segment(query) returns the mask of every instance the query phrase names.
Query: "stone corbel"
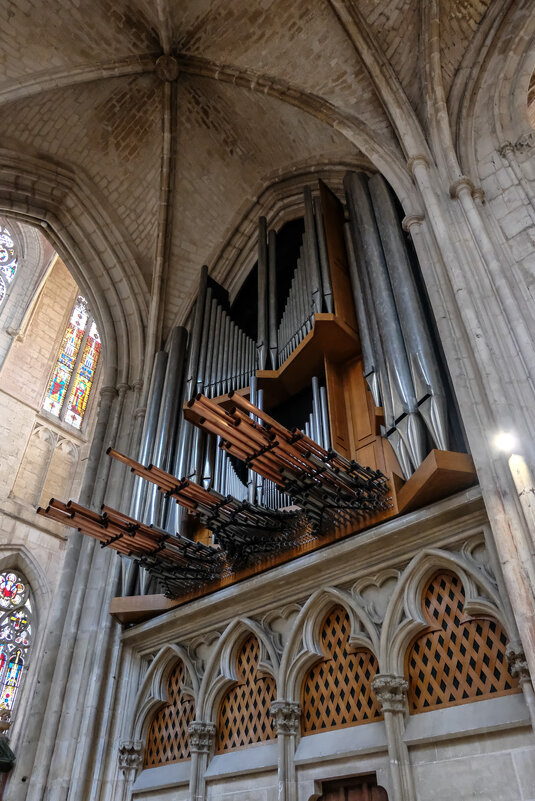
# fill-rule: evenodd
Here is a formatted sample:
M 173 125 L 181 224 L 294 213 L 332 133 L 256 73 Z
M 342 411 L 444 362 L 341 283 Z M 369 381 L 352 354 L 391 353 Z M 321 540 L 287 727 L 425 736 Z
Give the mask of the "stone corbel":
M 391 674 L 377 674 L 372 683 L 372 688 L 380 704 L 384 717 L 386 731 L 393 792 L 393 801 L 412 801 L 416 797 L 408 749 L 404 740 L 405 722 L 405 715 L 407 711 L 407 699 L 408 683 L 403 677 Z
M 124 740 L 120 742 L 118 753 L 118 759 L 119 767 L 123 772 L 128 780 L 133 782 L 143 764 L 144 748 L 143 742 L 135 740 Z
M 533 730 L 535 731 L 535 694 L 527 660 L 523 648 L 519 642 L 510 642 L 506 650 L 506 656 L 509 664 L 511 675 L 518 679 L 523 692 L 525 701 L 529 711 Z
M 275 719 L 277 732 L 278 735 L 289 735 L 296 736 L 299 732 L 299 728 L 301 713 L 300 705 L 296 703 L 282 700 L 277 700 L 272 704 L 270 712 Z
M 212 723 L 197 721 L 193 721 L 188 728 L 190 739 L 190 749 L 192 753 L 210 753 L 214 744 L 216 729 L 215 725 Z

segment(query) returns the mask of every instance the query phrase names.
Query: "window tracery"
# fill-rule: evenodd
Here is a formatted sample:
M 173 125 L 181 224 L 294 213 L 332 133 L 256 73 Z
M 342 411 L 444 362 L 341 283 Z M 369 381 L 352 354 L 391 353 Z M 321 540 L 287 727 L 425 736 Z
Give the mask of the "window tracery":
M 0 714 L 5 713 L 11 714 L 22 679 L 23 670 L 28 668 L 28 654 L 30 649 L 32 637 L 32 610 L 30 598 L 29 585 L 19 574 L 11 571 L 0 573 Z
M 276 698 L 276 688 L 275 681 L 271 676 L 263 675 L 258 672 L 258 666 L 260 655 L 260 646 L 257 638 L 251 634 L 243 642 L 236 657 L 236 669 L 238 681 L 223 697 L 219 708 L 216 738 L 216 753 L 223 753 L 229 750 L 271 740 L 276 738 L 275 722 L 270 713 L 271 707 Z
M 71 425 L 77 429 L 81 428 L 85 412 L 94 380 L 101 349 L 101 343 L 96 324 L 90 313 L 86 300 L 80 295 L 76 300 L 70 319 L 61 344 L 60 352 L 46 391 L 43 408 Z
M 151 722 L 148 732 L 144 763 L 146 767 L 150 767 L 182 761 L 190 758 L 190 739 L 188 727 L 195 717 L 195 704 L 193 699 L 183 693 L 185 670 L 183 660 L 178 660 L 169 675 L 167 689 L 168 703 L 156 712 Z
M 408 699 L 410 712 L 416 713 L 519 691 L 518 683 L 510 673 L 506 656 L 507 636 L 502 626 L 495 619 L 470 616 L 465 610 L 465 590 L 459 577 L 452 572 L 442 571 L 433 576 L 426 586 L 422 597 L 422 610 L 429 624 L 425 632 L 417 637 L 409 649 L 407 657 L 407 670 L 409 685 Z
M 4 300 L 9 286 L 13 281 L 17 271 L 18 263 L 18 259 L 14 242 L 10 232 L 7 228 L 0 226 L 0 306 Z
M 348 612 L 341 605 L 337 605 L 328 612 L 322 623 L 319 638 L 325 657 L 311 667 L 305 677 L 302 687 L 302 731 L 303 735 L 355 725 L 382 718 L 378 702 L 372 689 L 372 682 L 378 670 L 377 659 L 370 649 L 364 648 L 352 649 L 349 643 L 351 624 Z

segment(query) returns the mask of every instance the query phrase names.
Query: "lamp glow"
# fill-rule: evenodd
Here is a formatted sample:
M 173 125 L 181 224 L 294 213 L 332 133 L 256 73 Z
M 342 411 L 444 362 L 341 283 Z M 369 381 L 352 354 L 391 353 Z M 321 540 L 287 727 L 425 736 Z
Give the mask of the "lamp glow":
M 517 438 L 513 433 L 504 431 L 500 431 L 494 438 L 494 443 L 495 447 L 504 452 L 508 453 L 512 453 L 517 446 L 518 443 Z

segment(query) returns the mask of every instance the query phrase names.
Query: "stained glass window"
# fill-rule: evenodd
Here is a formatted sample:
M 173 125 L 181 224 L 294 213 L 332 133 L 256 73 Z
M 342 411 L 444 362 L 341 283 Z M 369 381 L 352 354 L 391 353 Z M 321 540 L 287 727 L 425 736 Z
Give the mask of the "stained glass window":
M 101 344 L 96 325 L 89 312 L 86 301 L 82 296 L 78 296 L 65 333 L 58 358 L 51 378 L 48 385 L 43 405 L 44 409 L 61 418 L 80 430 L 93 382 L 101 348 Z
M 7 287 L 13 280 L 17 271 L 18 261 L 15 247 L 13 239 L 9 231 L 0 225 L 0 305 L 6 295 Z
M 101 345 L 95 322 L 93 321 L 88 334 L 76 375 L 75 380 L 69 400 L 67 413 L 65 419 L 76 428 L 80 429 L 94 378 L 96 366 L 100 355 Z
M 32 631 L 31 622 L 32 612 L 28 586 L 25 580 L 15 572 L 0 572 L 0 713 L 11 713 L 21 681 L 24 669 L 28 667 L 27 658 L 31 643 Z

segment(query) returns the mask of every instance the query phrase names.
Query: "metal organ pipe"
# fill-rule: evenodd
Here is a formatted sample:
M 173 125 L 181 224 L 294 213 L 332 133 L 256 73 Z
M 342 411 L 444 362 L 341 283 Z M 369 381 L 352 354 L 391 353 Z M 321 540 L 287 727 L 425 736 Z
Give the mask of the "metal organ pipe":
M 257 345 L 259 370 L 266 370 L 268 345 L 267 294 L 267 273 L 268 269 L 267 256 L 267 222 L 265 217 L 260 217 L 259 222 L 258 247 L 258 299 L 257 303 L 258 325 Z
M 369 187 L 397 310 L 409 359 L 419 410 L 437 447 L 444 450 L 448 450 L 448 434 L 446 396 L 436 357 L 421 304 L 391 191 L 382 176 L 378 174 L 369 179 Z
M 306 255 L 307 267 L 311 282 L 312 313 L 318 313 L 322 311 L 322 290 L 320 269 L 315 226 L 314 211 L 311 189 L 307 186 L 304 190 L 305 228 L 305 240 L 304 242 Z
M 175 327 L 172 331 L 170 339 L 165 375 L 163 386 L 151 461 L 158 467 L 166 471 L 171 468 L 172 456 L 172 449 L 180 417 L 179 403 L 181 396 L 183 373 L 183 366 L 187 337 L 187 330 L 182 327 Z M 144 520 L 156 522 L 159 520 L 157 497 L 157 487 L 152 487 L 149 491 L 146 499 Z
M 350 208 L 350 213 L 354 220 L 361 240 L 364 257 L 363 269 L 368 271 L 373 300 L 380 332 L 389 379 L 396 427 L 405 443 L 414 467 L 419 466 L 426 454 L 425 430 L 418 414 L 414 387 L 387 269 L 368 190 L 365 175 L 350 172 L 344 180 Z M 355 251 L 358 259 L 358 247 Z
M 320 199 L 316 198 L 314 201 L 315 221 L 318 245 L 318 250 L 323 290 L 323 295 L 326 307 L 328 313 L 333 313 L 334 309 L 331 279 L 324 226 Z
M 274 371 L 277 367 L 277 316 L 278 312 L 277 307 L 276 259 L 276 234 L 274 230 L 269 230 L 268 235 L 268 278 L 269 290 L 268 294 L 269 304 L 268 312 L 269 322 L 269 349 L 271 366 Z
M 381 398 L 377 372 L 376 358 L 372 347 L 369 316 L 366 311 L 364 290 L 356 261 L 349 223 L 344 223 L 344 236 L 348 258 L 348 262 L 360 338 L 363 362 L 363 371 L 376 406 L 381 406 Z
M 139 456 L 139 461 L 145 463 L 150 460 L 154 443 L 158 422 L 158 417 L 162 394 L 168 355 L 165 351 L 158 351 L 155 356 L 142 434 Z M 130 508 L 130 515 L 140 520 L 142 514 L 146 485 L 140 478 L 136 477 Z

